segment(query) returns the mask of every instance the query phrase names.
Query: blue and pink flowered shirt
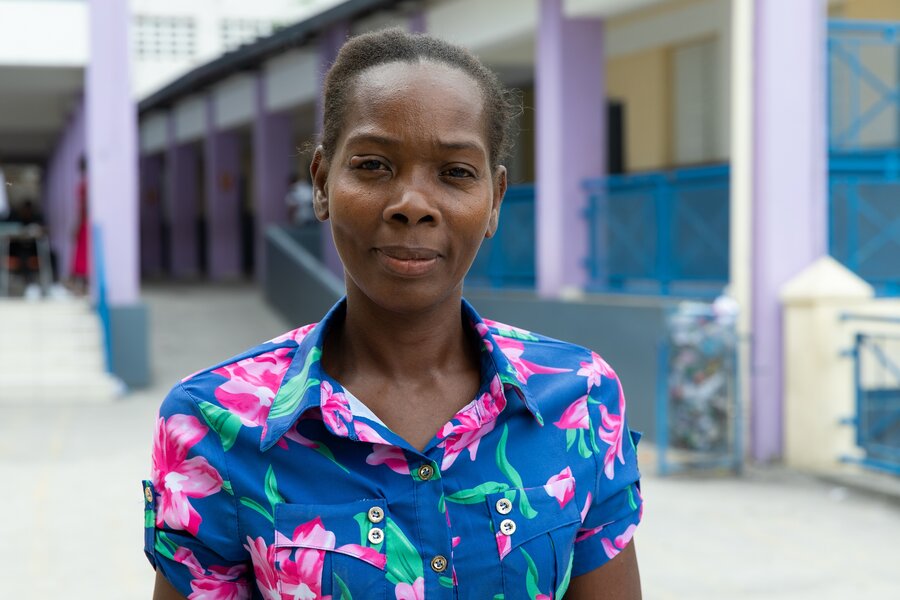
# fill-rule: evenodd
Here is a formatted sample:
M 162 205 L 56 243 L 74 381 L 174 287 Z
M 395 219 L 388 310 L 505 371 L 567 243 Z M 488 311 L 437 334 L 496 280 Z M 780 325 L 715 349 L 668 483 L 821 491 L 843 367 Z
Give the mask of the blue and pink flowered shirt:
M 442 427 L 421 453 L 404 441 L 322 369 L 320 361 L 326 330 L 345 316 L 345 301 L 340 302 L 319 323 L 294 330 L 210 369 L 192 375 L 172 390 L 160 408 L 153 448 L 151 479 L 145 481 L 145 551 L 152 564 L 184 595 L 192 599 L 397 599 L 562 599 L 570 579 L 602 566 L 628 544 L 640 520 L 642 505 L 635 445 L 639 436 L 626 428 L 624 394 L 615 373 L 601 357 L 586 349 L 482 318 L 463 300 L 463 315 L 481 338 L 481 389 L 475 398 Z

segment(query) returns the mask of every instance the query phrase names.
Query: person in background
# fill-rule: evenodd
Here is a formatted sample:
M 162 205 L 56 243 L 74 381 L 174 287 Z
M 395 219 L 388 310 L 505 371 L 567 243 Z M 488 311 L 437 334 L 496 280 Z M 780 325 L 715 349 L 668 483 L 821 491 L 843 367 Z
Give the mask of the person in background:
M 313 188 L 307 176 L 302 176 L 295 172 L 289 178 L 289 189 L 285 199 L 288 210 L 289 221 L 292 225 L 303 226 L 317 221 L 315 215 L 313 207 Z
M 75 243 L 70 272 L 70 289 L 77 295 L 86 295 L 89 272 L 89 234 L 88 201 L 87 158 L 83 155 L 79 158 L 78 166 L 80 175 L 76 190 L 76 199 L 78 204 L 76 222 L 73 233 Z

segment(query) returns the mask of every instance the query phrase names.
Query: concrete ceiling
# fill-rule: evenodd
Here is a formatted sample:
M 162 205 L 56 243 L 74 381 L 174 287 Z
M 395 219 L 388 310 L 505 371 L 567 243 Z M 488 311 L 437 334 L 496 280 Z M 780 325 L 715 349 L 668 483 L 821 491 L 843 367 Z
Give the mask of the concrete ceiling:
M 0 160 L 10 162 L 47 159 L 65 123 L 82 93 L 84 72 L 83 67 L 0 66 Z

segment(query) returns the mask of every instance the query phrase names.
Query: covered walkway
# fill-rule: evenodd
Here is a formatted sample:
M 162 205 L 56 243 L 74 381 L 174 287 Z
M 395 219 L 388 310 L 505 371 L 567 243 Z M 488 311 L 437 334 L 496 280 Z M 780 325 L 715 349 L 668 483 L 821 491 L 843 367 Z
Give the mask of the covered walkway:
M 140 480 L 149 474 L 151 439 L 156 409 L 169 387 L 185 376 L 290 328 L 264 302 L 258 290 L 248 285 L 170 285 L 145 287 L 141 292 L 149 307 L 154 386 L 107 405 L 86 401 L 56 406 L 6 406 L 0 425 L 0 477 L 5 493 L 0 496 L 0 560 L 3 597 L 27 599 L 64 597 L 74 600 L 144 600 L 151 595 L 153 575 L 142 553 L 143 504 Z M 900 589 L 895 540 L 900 538 L 900 507 L 788 471 L 751 471 L 742 478 L 659 478 L 652 475 L 652 447 L 642 443 L 646 512 L 637 540 L 645 597 L 651 600 L 750 600 L 826 600 L 851 597 L 890 598 Z

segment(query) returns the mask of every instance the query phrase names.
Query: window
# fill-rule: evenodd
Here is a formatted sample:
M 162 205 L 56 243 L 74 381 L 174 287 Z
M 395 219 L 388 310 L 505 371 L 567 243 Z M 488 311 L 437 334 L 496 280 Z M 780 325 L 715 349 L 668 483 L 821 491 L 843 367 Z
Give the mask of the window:
M 222 45 L 227 50 L 234 50 L 243 44 L 251 42 L 260 37 L 264 37 L 269 35 L 277 28 L 275 23 L 265 20 L 234 18 L 236 19 L 223 19 L 220 24 L 220 32 Z
M 137 15 L 135 19 L 135 45 L 138 58 L 144 60 L 167 60 L 175 58 L 190 58 L 196 55 L 196 26 L 195 21 L 192 17 L 180 16 L 159 16 Z

